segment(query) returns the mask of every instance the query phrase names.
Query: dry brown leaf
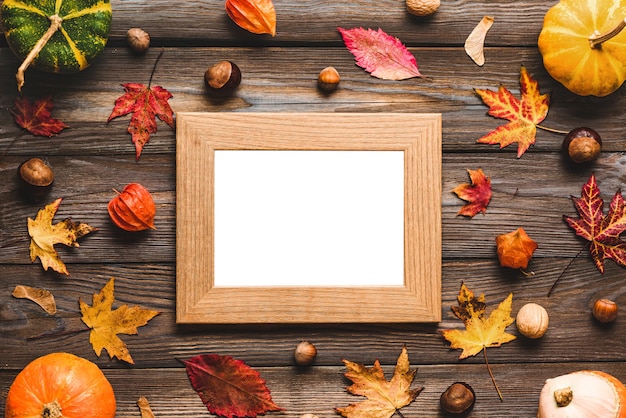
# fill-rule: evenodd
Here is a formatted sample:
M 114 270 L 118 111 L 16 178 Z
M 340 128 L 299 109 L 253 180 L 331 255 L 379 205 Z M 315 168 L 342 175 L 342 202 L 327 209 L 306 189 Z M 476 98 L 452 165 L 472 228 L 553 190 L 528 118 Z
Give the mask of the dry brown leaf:
M 494 22 L 494 18 L 486 15 L 473 30 L 467 38 L 465 44 L 465 51 L 476 64 L 480 66 L 484 65 L 485 60 L 484 55 L 484 43 L 487 33 Z
M 32 301 L 39 305 L 42 309 L 50 315 L 56 314 L 57 310 L 55 300 L 53 294 L 46 290 L 28 286 L 18 285 L 15 288 L 12 294 L 15 298 L 27 299 Z
M 155 416 L 152 411 L 149 404 L 148 399 L 142 396 L 138 399 L 137 404 L 141 413 L 141 418 L 155 418 Z

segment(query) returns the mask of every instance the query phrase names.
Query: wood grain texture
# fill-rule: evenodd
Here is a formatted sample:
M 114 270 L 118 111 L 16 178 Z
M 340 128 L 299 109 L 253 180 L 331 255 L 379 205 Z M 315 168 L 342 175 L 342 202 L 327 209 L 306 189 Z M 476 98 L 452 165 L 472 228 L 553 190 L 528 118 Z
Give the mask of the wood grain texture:
M 594 300 L 605 297 L 625 306 L 624 268 L 608 260 L 603 276 L 594 266 L 584 245 L 561 219 L 563 215 L 576 216 L 570 196 L 576 195 L 593 172 L 606 202 L 626 183 L 625 97 L 623 88 L 607 98 L 577 97 L 547 75 L 536 44 L 545 12 L 557 0 L 444 1 L 435 15 L 422 19 L 406 14 L 403 0 L 275 1 L 278 19 L 276 37 L 250 35 L 227 19 L 222 2 L 113 0 L 113 27 L 108 46 L 90 68 L 78 74 L 59 76 L 28 70 L 24 96 L 31 98 L 53 95 L 53 114 L 71 127 L 50 139 L 25 134 L 14 122 L 10 111 L 17 94 L 14 75 L 19 63 L 1 38 L 0 43 L 0 341 L 0 411 L 13 377 L 33 358 L 56 351 L 69 351 L 96 362 L 113 383 L 119 403 L 118 417 L 139 417 L 136 399 L 147 396 L 158 418 L 210 416 L 191 387 L 180 360 L 208 352 L 233 356 L 260 370 L 283 412 L 267 415 L 296 418 L 309 411 L 323 418 L 337 416 L 333 409 L 364 399 L 347 394 L 342 358 L 369 365 L 379 358 L 389 376 L 402 346 L 407 347 L 412 365 L 419 369 L 413 386 L 425 386 L 415 403 L 402 410 L 404 417 L 444 417 L 438 406 L 439 394 L 455 381 L 468 381 L 477 392 L 477 403 L 469 417 L 536 417 L 539 390 L 546 378 L 581 369 L 600 369 L 626 381 L 626 322 L 620 314 L 614 323 L 602 326 L 590 316 Z M 176 324 L 176 167 L 176 132 L 160 121 L 138 162 L 127 128 L 130 116 L 107 122 L 116 98 L 123 94 L 122 82 L 147 83 L 159 53 L 163 52 L 151 81 L 173 93 L 170 103 L 175 112 L 254 113 L 441 113 L 442 155 L 441 189 L 441 321 L 436 323 L 257 324 L 253 325 Z M 583 167 L 570 167 L 561 156 L 562 135 L 540 130 L 531 149 L 517 160 L 514 146 L 503 149 L 475 143 L 477 139 L 506 122 L 489 116 L 474 88 L 496 90 L 501 84 L 519 96 L 519 70 L 523 64 L 538 82 L 542 93 L 550 93 L 550 110 L 543 126 L 563 130 L 589 125 L 603 136 L 603 153 L 596 163 Z M 507 330 L 519 338 L 499 348 L 488 348 L 489 361 L 505 399 L 500 402 L 487 374 L 482 355 L 462 360 L 441 337 L 440 330 L 463 327 L 451 311 L 462 282 L 485 297 L 490 307 L 513 293 L 513 315 L 527 302 L 541 303 L 551 316 L 548 332 L 539 340 L 526 339 L 512 326 Z M 64 197 L 55 220 L 71 217 L 99 228 L 97 232 L 81 239 L 79 248 L 57 248 L 71 273 L 68 278 L 46 271 L 29 260 L 26 220 L 48 201 L 33 202 L 21 193 L 15 175 L 18 164 L 35 155 L 50 162 L 57 176 L 48 200 Z M 93 353 L 78 307 L 78 299 L 89 301 L 112 277 L 116 277 L 115 304 L 139 305 L 162 312 L 134 336 L 123 336 L 137 364 L 130 366 Z M 353 55 L 344 47 L 336 27 L 379 27 L 404 42 L 416 58 L 424 78 L 395 82 L 372 77 L 355 64 Z M 133 234 L 118 230 L 109 220 L 105 205 L 125 184 L 139 181 L 151 191 L 157 205 L 156 230 Z M 498 266 L 494 237 L 522 226 L 539 245 L 529 266 L 532 276 Z M 480 168 L 492 179 L 493 196 L 485 214 L 469 219 L 456 215 L 463 204 L 451 191 L 456 185 L 470 181 L 466 170 Z M 231 98 L 209 96 L 202 77 L 208 66 L 224 58 L 236 62 L 244 74 L 241 85 Z M 484 15 L 494 16 L 494 24 L 486 38 L 485 65 L 477 68 L 463 50 L 465 38 Z M 49 317 L 34 303 L 10 296 L 17 284 L 45 288 L 55 295 L 58 313 Z M 124 43 L 126 29 L 137 26 L 149 31 L 153 45 L 145 55 L 134 55 Z M 319 352 L 313 367 L 296 368 L 293 361 L 293 349 L 304 339 L 314 342 Z M 338 89 L 329 95 L 316 88 L 317 73 L 330 64 L 342 75 Z M 551 284 L 564 274 L 551 297 L 546 297 Z

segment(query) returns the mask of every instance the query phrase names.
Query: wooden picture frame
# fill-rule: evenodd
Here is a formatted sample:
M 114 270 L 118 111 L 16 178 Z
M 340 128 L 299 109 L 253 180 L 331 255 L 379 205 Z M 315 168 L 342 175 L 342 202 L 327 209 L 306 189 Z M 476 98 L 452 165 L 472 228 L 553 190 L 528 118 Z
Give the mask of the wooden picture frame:
M 242 323 L 372 323 L 439 322 L 441 316 L 441 114 L 391 113 L 177 113 L 176 202 L 176 317 L 177 323 L 233 324 Z M 213 181 L 214 154 L 216 150 L 391 150 L 404 151 L 404 284 L 400 286 L 329 287 L 307 286 L 213 287 Z

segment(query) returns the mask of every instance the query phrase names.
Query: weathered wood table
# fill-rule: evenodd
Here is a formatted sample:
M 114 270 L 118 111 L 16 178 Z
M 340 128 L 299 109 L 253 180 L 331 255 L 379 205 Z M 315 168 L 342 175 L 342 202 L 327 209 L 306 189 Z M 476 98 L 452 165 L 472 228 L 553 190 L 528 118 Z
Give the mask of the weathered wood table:
M 112 0 L 113 25 L 108 47 L 91 68 L 77 75 L 57 76 L 29 70 L 23 94 L 31 99 L 51 95 L 56 106 L 52 114 L 70 127 L 52 139 L 21 132 L 10 112 L 17 93 L 14 76 L 18 63 L 4 41 L 0 39 L 0 153 L 6 153 L 0 161 L 0 410 L 14 376 L 32 359 L 54 351 L 68 351 L 97 362 L 115 387 L 119 417 L 139 417 L 136 399 L 146 395 L 158 418 L 211 416 L 192 388 L 180 360 L 207 353 L 230 355 L 256 368 L 266 380 L 275 401 L 286 410 L 268 416 L 298 417 L 308 411 L 322 417 L 337 416 L 333 409 L 364 399 L 347 393 L 342 358 L 369 365 L 379 358 L 389 376 L 403 345 L 407 347 L 412 366 L 419 368 L 413 385 L 425 388 L 411 405 L 402 409 L 404 417 L 441 416 L 439 396 L 453 381 L 467 381 L 477 392 L 473 417 L 534 416 L 544 379 L 579 369 L 600 369 L 626 380 L 626 342 L 623 317 L 604 327 L 591 318 L 591 304 L 604 296 L 626 306 L 623 268 L 608 260 L 604 276 L 599 273 L 585 250 L 575 259 L 583 244 L 562 220 L 562 215 L 577 215 L 569 196 L 576 195 L 593 172 L 607 201 L 625 182 L 624 89 L 602 99 L 572 95 L 546 73 L 536 44 L 545 13 L 553 3 L 540 0 L 444 1 L 437 13 L 427 19 L 407 15 L 403 0 L 298 1 L 276 0 L 277 36 L 253 35 L 235 26 L 225 13 L 223 1 Z M 161 121 L 137 162 L 125 117 L 106 123 L 124 82 L 147 83 L 156 58 L 163 51 L 152 82 L 171 91 L 173 111 L 232 112 L 432 112 L 443 113 L 443 292 L 442 322 L 433 324 L 205 325 L 177 325 L 175 321 L 175 179 L 175 132 Z M 506 122 L 492 118 L 473 88 L 496 89 L 502 84 L 518 96 L 520 66 L 524 65 L 543 91 L 551 94 L 551 107 L 544 125 L 565 131 L 577 126 L 590 126 L 604 135 L 602 158 L 589 167 L 571 168 L 561 158 L 561 135 L 538 130 L 536 144 L 518 160 L 515 145 L 505 149 L 476 143 L 477 139 Z M 462 281 L 494 305 L 513 292 L 513 316 L 527 301 L 543 304 L 550 314 L 550 328 L 541 340 L 526 339 L 511 325 L 508 330 L 519 337 L 514 341 L 488 351 L 490 365 L 504 397 L 498 399 L 481 355 L 463 360 L 442 338 L 440 330 L 463 327 L 450 311 Z M 100 229 L 80 241 L 80 249 L 57 248 L 71 275 L 66 278 L 29 261 L 27 217 L 34 217 L 42 204 L 27 202 L 19 192 L 15 174 L 20 161 L 36 156 L 45 158 L 55 170 L 56 181 L 49 199 L 64 198 L 55 220 L 70 216 Z M 116 277 L 116 304 L 141 305 L 162 312 L 134 336 L 123 336 L 136 363 L 131 365 L 94 354 L 78 308 L 78 299 L 89 302 L 111 277 Z M 337 28 L 362 27 L 381 29 L 405 42 L 426 78 L 392 82 L 374 78 L 355 65 L 353 57 L 344 46 Z M 105 206 L 116 190 L 131 182 L 140 182 L 152 192 L 157 205 L 156 230 L 138 234 L 124 233 L 111 224 Z M 534 276 L 499 267 L 494 237 L 522 226 L 540 244 L 529 266 Z M 456 185 L 468 182 L 467 170 L 481 168 L 491 177 L 494 195 L 486 213 L 470 219 L 456 215 L 463 203 L 451 191 Z M 207 95 L 202 76 L 210 64 L 225 59 L 237 62 L 243 74 L 242 85 L 231 98 L 215 99 Z M 496 18 L 486 42 L 486 65 L 478 68 L 463 51 L 464 39 L 485 14 Z M 56 297 L 59 313 L 49 317 L 33 303 L 10 296 L 18 284 L 49 289 Z M 131 27 L 141 27 L 150 33 L 153 45 L 145 55 L 135 56 L 125 44 L 125 32 Z M 292 350 L 302 339 L 314 342 L 319 352 L 315 365 L 304 369 L 294 366 Z M 335 66 L 343 78 L 337 90 L 329 95 L 316 89 L 317 73 L 326 66 Z M 546 297 L 552 282 L 567 268 L 553 295 Z

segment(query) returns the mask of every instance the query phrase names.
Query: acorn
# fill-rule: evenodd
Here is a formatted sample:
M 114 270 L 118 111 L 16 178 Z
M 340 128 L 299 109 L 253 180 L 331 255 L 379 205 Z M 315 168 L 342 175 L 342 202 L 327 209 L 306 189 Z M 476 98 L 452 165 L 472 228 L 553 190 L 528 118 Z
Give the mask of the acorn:
M 18 167 L 17 171 L 19 183 L 24 193 L 26 193 L 32 200 L 37 201 L 43 198 L 51 189 L 54 179 L 54 172 L 50 166 L 40 158 L 35 157 L 21 163 Z
M 562 151 L 567 157 L 571 161 L 577 164 L 587 163 L 596 160 L 599 156 L 601 151 L 602 143 L 600 135 L 594 129 L 583 127 L 572 129 L 565 137 L 562 144 Z
M 230 94 L 239 86 L 242 78 L 241 72 L 238 66 L 233 62 L 224 60 L 216 63 L 207 69 L 204 75 L 205 82 L 210 91 L 217 94 Z

